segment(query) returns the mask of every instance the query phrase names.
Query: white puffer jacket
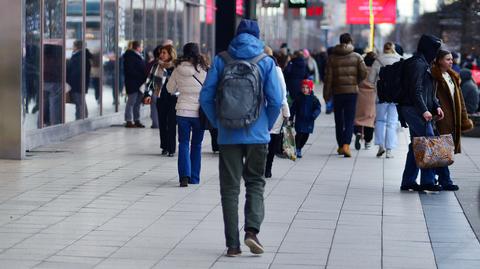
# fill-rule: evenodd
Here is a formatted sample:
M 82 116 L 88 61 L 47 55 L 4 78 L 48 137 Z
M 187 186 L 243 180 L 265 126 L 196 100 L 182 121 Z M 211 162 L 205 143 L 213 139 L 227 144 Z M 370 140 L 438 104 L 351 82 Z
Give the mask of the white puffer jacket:
M 289 106 L 287 101 L 287 97 L 286 84 L 284 78 L 283 73 L 281 68 L 277 66 L 276 68 L 277 70 L 277 74 L 282 92 L 282 94 L 283 98 L 281 111 L 274 125 L 270 131 L 271 134 L 279 134 L 283 124 L 284 118 L 284 117 L 288 118 L 290 117 L 290 113 Z
M 376 85 L 376 83 L 379 78 L 379 74 L 381 67 L 383 67 L 387 65 L 390 65 L 398 61 L 400 61 L 401 57 L 399 54 L 395 53 L 393 54 L 382 54 L 377 57 L 372 66 L 372 68 L 368 76 L 368 81 L 373 84 Z
M 190 62 L 182 62 L 179 66 L 175 68 L 167 84 L 167 91 L 171 94 L 179 93 L 176 108 L 176 115 L 186 117 L 199 117 L 199 95 L 207 73 L 201 67 L 197 67 L 199 73 Z M 195 76 L 199 81 L 197 81 L 194 77 Z

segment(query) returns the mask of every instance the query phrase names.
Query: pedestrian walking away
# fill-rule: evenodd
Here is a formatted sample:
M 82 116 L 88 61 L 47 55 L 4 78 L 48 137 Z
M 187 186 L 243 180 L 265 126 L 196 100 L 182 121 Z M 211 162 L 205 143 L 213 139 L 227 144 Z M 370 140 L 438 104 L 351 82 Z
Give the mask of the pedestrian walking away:
M 269 131 L 273 126 L 279 114 L 283 98 L 274 61 L 264 53 L 264 44 L 259 38 L 260 31 L 256 21 L 243 19 L 238 26 L 236 35 L 229 45 L 227 52 L 223 52 L 215 57 L 200 95 L 200 101 L 202 108 L 214 127 L 218 128 L 220 190 L 227 248 L 227 256 L 237 256 L 241 254 L 238 225 L 238 198 L 240 191 L 240 184 L 242 176 L 245 182 L 246 198 L 244 210 L 245 218 L 244 228 L 245 232 L 244 242 L 253 254 L 261 254 L 265 251 L 258 237 L 264 217 L 264 193 L 265 181 L 264 176 L 268 143 L 270 139 Z

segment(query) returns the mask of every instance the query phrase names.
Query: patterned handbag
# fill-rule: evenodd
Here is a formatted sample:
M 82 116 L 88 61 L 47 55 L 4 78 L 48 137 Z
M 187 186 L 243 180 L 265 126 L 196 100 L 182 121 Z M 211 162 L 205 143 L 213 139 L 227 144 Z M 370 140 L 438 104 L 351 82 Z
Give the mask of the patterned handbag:
M 282 141 L 283 155 L 287 158 L 294 161 L 296 160 L 296 152 L 295 139 L 293 127 L 289 125 L 282 127 L 283 131 L 283 137 Z
M 446 135 L 435 136 L 413 137 L 413 150 L 417 167 L 423 169 L 436 168 L 441 167 L 445 167 L 453 164 L 454 160 L 454 150 L 455 148 L 453 138 L 451 134 Z

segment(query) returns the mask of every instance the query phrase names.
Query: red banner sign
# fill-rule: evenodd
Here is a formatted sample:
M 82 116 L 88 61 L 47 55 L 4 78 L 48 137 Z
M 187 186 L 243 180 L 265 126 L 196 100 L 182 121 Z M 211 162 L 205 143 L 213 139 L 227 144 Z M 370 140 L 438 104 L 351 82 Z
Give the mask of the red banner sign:
M 369 0 L 347 0 L 347 13 L 346 11 L 347 19 L 347 24 L 370 24 L 370 17 Z M 373 6 L 374 20 L 375 24 L 383 23 L 396 24 L 396 0 L 373 0 Z

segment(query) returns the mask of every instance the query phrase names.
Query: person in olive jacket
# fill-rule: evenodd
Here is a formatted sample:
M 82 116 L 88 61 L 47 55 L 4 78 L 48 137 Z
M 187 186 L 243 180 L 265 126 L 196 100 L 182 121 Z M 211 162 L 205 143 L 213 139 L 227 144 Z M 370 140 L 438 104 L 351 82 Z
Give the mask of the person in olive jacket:
M 361 55 L 354 52 L 353 41 L 349 33 L 345 33 L 340 36 L 340 43 L 334 47 L 332 55 L 328 59 L 323 93 L 324 99 L 327 103 L 333 95 L 336 134 L 336 138 L 338 146 L 337 153 L 346 157 L 352 157 L 349 146 L 352 139 L 356 106 L 357 94 L 359 90 L 359 85 L 367 76 L 367 68 Z

